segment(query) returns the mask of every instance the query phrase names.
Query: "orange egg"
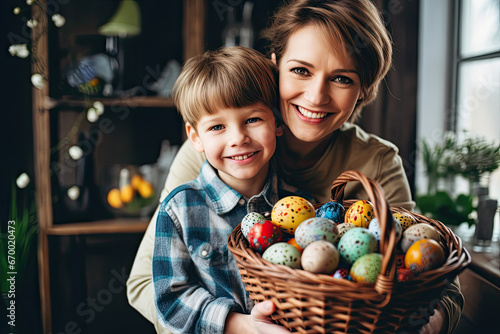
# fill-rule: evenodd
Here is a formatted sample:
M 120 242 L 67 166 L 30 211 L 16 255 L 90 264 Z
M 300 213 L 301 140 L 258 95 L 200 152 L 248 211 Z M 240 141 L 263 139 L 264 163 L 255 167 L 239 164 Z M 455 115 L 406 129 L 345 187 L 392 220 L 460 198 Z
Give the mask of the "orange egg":
M 418 241 L 417 241 L 410 246 L 405 255 L 405 267 L 410 270 L 415 274 L 421 273 L 441 266 L 444 262 L 445 258 L 445 254 L 443 249 L 438 242 L 432 239 L 423 239 Z
M 120 196 L 120 190 L 115 188 L 110 190 L 107 196 L 107 200 L 109 205 L 114 208 L 118 208 L 122 207 L 122 202 Z
M 345 222 L 354 224 L 358 227 L 368 228 L 369 224 L 374 216 L 374 209 L 372 205 L 369 201 L 363 200 L 359 200 L 352 204 L 347 210 L 345 214 Z
M 287 243 L 292 245 L 293 246 L 301 252 L 303 251 L 303 247 L 302 249 L 297 243 L 295 239 L 296 238 L 292 238 L 288 240 Z
M 151 183 L 145 180 L 143 180 L 139 185 L 137 189 L 140 195 L 144 198 L 149 198 L 152 196 L 153 196 L 154 191 L 153 187 Z
M 135 193 L 134 190 L 131 185 L 126 185 L 120 188 L 120 197 L 122 202 L 125 203 L 129 203 L 131 202 L 133 198 Z

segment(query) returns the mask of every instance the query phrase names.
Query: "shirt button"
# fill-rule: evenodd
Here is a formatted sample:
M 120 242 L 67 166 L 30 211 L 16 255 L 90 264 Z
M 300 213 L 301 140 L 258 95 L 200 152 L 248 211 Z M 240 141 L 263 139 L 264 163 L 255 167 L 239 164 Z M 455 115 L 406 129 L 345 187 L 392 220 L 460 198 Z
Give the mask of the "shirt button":
M 244 205 L 246 201 L 245 200 L 244 198 L 241 198 L 238 202 L 239 205 Z
M 207 250 L 203 250 L 201 253 L 201 254 L 203 257 L 207 257 L 208 253 L 208 251 Z

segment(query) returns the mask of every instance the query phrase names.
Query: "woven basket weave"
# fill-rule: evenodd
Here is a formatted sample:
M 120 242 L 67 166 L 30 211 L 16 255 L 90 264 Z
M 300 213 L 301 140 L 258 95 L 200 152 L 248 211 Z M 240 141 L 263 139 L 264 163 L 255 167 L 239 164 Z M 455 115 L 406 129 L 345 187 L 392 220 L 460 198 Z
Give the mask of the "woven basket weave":
M 292 269 L 283 265 L 277 265 L 262 259 L 261 255 L 253 250 L 243 236 L 239 225 L 228 237 L 228 247 L 235 257 L 244 283 L 251 299 L 257 302 L 271 299 L 277 307 L 271 318 L 293 332 L 310 333 L 418 333 L 419 328 L 426 324 L 430 315 L 447 290 L 449 284 L 470 262 L 470 255 L 462 245 L 462 241 L 448 228 L 440 222 L 400 208 L 389 208 L 382 189 L 376 182 L 355 171 L 346 171 L 333 182 L 331 190 L 332 200 L 342 202 L 346 210 L 354 201 L 343 201 L 343 191 L 348 181 L 357 181 L 361 183 L 374 207 L 375 215 L 379 220 L 382 232 L 380 244 L 380 252 L 383 256 L 381 271 L 374 286 L 335 278 L 328 275 L 316 274 L 299 269 Z M 446 261 L 439 268 L 422 273 L 409 281 L 397 282 L 397 262 L 395 254 L 396 234 L 391 220 L 387 225 L 391 212 L 408 212 L 420 223 L 428 223 L 437 229 L 441 237 L 440 244 L 445 249 Z

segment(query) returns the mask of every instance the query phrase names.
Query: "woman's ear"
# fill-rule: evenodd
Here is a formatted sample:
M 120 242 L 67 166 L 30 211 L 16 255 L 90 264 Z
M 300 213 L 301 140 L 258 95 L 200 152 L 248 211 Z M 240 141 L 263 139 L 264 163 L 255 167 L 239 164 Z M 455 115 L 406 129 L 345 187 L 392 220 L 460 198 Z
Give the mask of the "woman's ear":
M 274 64 L 277 65 L 276 58 L 276 54 L 274 53 L 271 54 L 271 59 Z
M 188 122 L 186 122 L 185 127 L 187 135 L 188 138 L 191 143 L 196 151 L 202 153 L 200 152 L 204 152 L 204 148 L 200 138 L 194 126 L 193 126 Z
M 276 136 L 279 137 L 283 135 L 284 131 L 282 125 L 277 125 L 276 128 Z

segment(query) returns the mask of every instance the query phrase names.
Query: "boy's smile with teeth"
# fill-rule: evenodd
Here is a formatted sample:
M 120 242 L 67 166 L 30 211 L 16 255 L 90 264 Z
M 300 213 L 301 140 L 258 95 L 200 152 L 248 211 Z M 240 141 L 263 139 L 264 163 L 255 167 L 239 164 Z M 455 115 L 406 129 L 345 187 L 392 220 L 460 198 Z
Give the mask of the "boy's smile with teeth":
M 243 154 L 245 155 L 233 156 L 229 157 L 230 159 L 235 160 L 243 160 L 247 159 L 252 156 L 256 154 L 256 152 L 251 152 L 253 153 Z
M 304 116 L 309 118 L 318 119 L 325 118 L 328 114 L 323 112 L 319 113 L 310 111 L 300 106 L 296 105 L 296 109 Z

